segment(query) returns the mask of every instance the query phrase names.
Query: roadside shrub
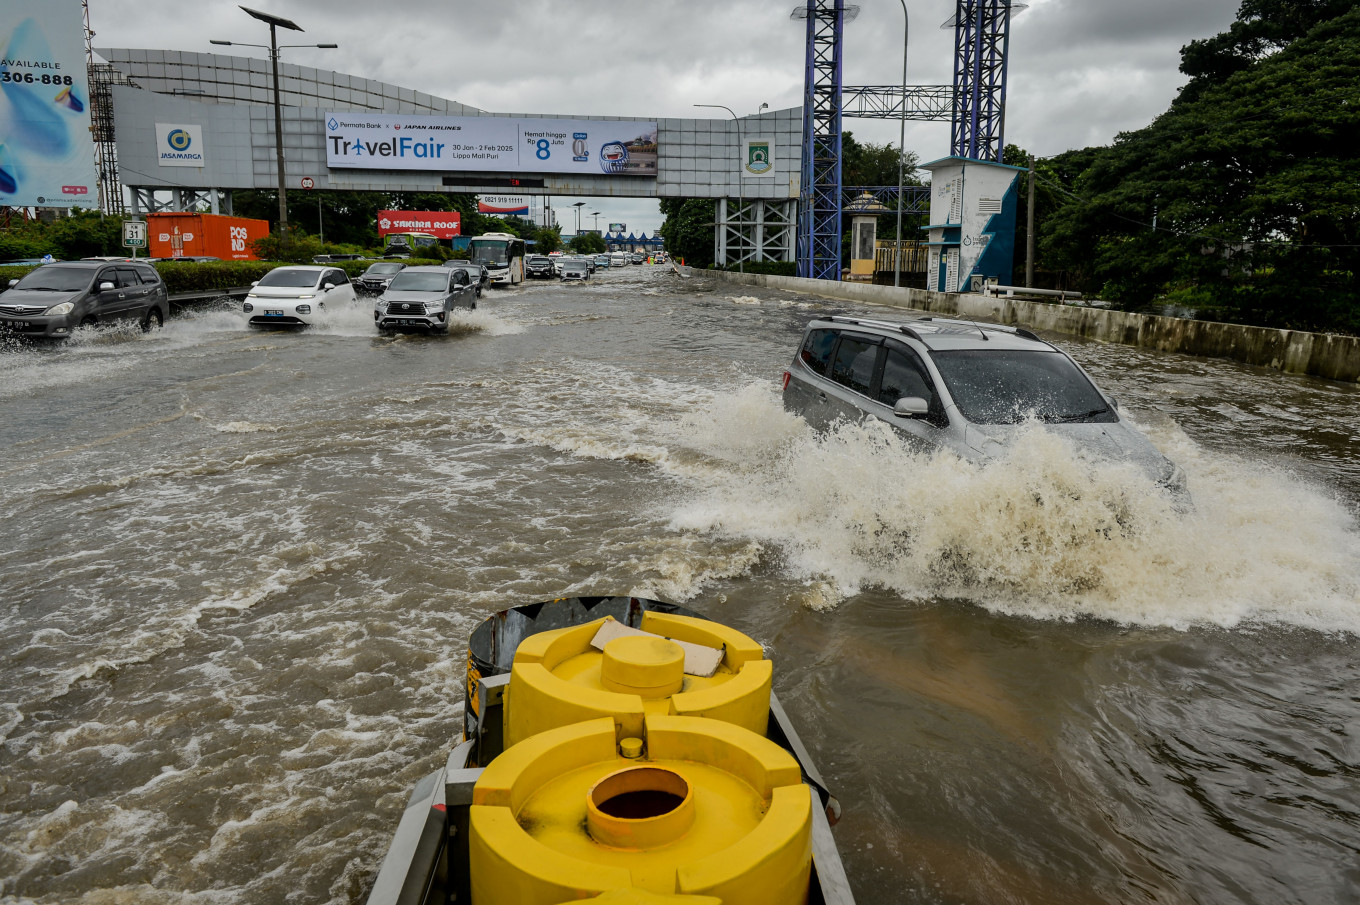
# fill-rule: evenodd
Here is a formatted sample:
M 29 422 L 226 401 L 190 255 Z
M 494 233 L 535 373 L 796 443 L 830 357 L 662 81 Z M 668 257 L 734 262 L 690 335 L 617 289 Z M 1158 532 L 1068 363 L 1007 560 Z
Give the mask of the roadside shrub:
M 249 285 L 280 264 L 272 262 L 232 261 L 217 262 L 161 262 L 154 265 L 165 283 L 168 293 L 201 292 L 232 289 Z

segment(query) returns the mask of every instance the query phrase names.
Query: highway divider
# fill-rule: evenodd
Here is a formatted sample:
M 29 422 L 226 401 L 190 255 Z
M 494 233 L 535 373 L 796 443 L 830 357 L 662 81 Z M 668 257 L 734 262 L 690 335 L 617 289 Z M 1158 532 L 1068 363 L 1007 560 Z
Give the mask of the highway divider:
M 702 272 L 731 283 L 779 289 L 831 298 L 1029 328 L 1175 353 L 1230 360 L 1292 373 L 1350 382 L 1360 381 L 1360 337 L 1259 327 L 1126 312 L 1081 306 L 963 293 L 946 293 L 878 285 L 716 271 Z

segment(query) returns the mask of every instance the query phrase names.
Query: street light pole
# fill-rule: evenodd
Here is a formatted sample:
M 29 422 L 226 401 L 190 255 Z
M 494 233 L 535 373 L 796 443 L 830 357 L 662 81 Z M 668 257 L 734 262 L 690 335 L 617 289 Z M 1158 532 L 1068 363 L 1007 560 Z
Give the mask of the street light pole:
M 737 127 L 738 147 L 738 154 L 737 159 L 739 167 L 743 166 L 743 158 L 745 153 L 741 146 L 742 142 L 741 124 L 740 120 L 732 110 L 724 105 L 704 104 L 695 104 L 696 107 L 723 109 L 729 113 Z M 739 168 L 737 185 L 738 193 L 738 235 L 744 238 L 744 233 L 741 228 L 741 214 L 743 203 L 743 195 L 742 174 Z M 744 255 L 739 247 L 739 272 L 744 273 Z
M 904 33 L 902 87 L 901 107 L 899 113 L 899 167 L 898 188 L 896 201 L 897 207 L 897 218 L 894 263 L 894 287 L 900 287 L 901 272 L 903 197 L 904 184 L 905 132 L 907 97 L 906 90 L 907 68 L 907 55 L 909 32 L 909 18 L 905 0 L 900 0 L 904 15 Z
M 292 47 L 311 47 L 333 49 L 339 45 L 333 43 L 298 45 L 277 45 L 277 27 L 304 32 L 302 28 L 290 20 L 241 6 L 247 14 L 269 25 L 270 33 L 270 45 L 263 45 L 217 40 L 209 40 L 214 45 L 259 47 L 269 51 L 272 75 L 277 181 L 279 208 L 279 230 L 281 243 L 287 244 L 288 230 L 287 199 L 284 142 L 282 128 L 279 62 L 280 50 Z
M 581 202 L 577 202 L 573 204 L 576 214 L 576 235 L 579 236 L 581 229 L 581 220 L 580 222 L 581 208 L 587 203 L 583 201 Z

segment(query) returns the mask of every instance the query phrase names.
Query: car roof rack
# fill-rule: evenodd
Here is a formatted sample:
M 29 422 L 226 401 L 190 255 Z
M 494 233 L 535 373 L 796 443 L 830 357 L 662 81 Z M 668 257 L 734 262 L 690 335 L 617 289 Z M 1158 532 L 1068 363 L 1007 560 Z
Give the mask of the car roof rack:
M 930 316 L 924 316 L 919 320 L 940 323 L 946 323 L 972 327 L 982 330 L 992 330 L 1009 333 L 1038 342 L 1045 342 L 1042 338 L 1026 328 L 987 323 L 982 323 L 975 321 L 956 318 L 946 318 Z
M 899 323 L 859 318 L 842 315 L 833 315 L 825 319 L 833 322 L 854 324 L 874 328 L 896 330 L 919 341 L 923 341 L 921 336 L 909 326 Z

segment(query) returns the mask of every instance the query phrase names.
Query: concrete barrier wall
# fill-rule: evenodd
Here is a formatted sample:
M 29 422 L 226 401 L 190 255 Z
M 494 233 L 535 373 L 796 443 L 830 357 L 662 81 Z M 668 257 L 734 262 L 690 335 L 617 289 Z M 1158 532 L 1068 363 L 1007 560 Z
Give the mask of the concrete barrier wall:
M 829 298 L 974 319 L 1171 352 L 1225 359 L 1295 373 L 1353 382 L 1360 381 L 1360 337 L 1320 334 L 1140 314 L 1085 307 L 956 293 L 945 293 L 870 284 L 712 271 L 703 272 L 728 282 L 811 294 Z

